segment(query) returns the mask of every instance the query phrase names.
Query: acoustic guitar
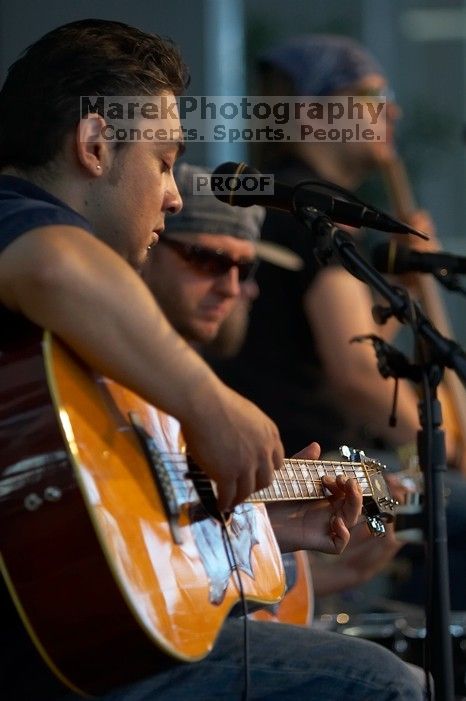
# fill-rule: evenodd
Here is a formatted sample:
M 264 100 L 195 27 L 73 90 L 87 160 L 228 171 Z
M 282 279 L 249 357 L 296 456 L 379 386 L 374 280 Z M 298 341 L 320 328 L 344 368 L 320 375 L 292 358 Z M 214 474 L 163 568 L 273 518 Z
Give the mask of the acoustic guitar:
M 361 455 L 358 460 L 327 461 L 285 460 L 272 485 L 256 494 L 228 515 L 218 514 L 212 484 L 188 458 L 177 421 L 154 408 L 126 388 L 94 373 L 50 333 L 35 328 L 35 334 L 20 344 L 3 344 L 0 355 L 0 545 L 2 573 L 25 627 L 47 665 L 64 684 L 81 695 L 100 695 L 115 686 L 131 682 L 176 662 L 195 662 L 209 653 L 230 610 L 241 600 L 240 585 L 246 600 L 270 605 L 279 602 L 284 592 L 284 574 L 281 556 L 264 506 L 265 502 L 325 499 L 321 476 L 341 473 L 356 478 L 363 492 L 368 522 L 375 533 L 383 532 L 383 518 L 392 519 L 393 502 L 378 464 Z

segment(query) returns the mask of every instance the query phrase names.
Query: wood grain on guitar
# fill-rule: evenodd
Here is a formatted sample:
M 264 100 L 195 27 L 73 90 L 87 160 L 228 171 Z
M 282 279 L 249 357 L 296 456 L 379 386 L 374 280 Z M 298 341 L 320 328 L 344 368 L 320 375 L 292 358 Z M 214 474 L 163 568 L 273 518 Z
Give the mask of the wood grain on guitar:
M 153 673 L 176 661 L 194 662 L 204 657 L 212 648 L 226 617 L 239 599 L 238 572 L 247 600 L 276 605 L 285 591 L 282 559 L 263 502 L 272 500 L 325 499 L 320 477 L 325 474 L 345 473 L 358 479 L 374 523 L 379 512 L 391 518 L 390 496 L 377 463 L 286 461 L 273 485 L 234 510 L 227 523 L 229 538 L 225 538 L 224 525 L 206 510 L 198 492 L 211 485 L 204 476 L 193 479 L 177 421 L 149 405 L 126 388 L 94 374 L 60 342 L 36 328 L 36 335 L 20 346 L 1 349 L 0 359 L 0 544 L 3 574 L 25 625 L 44 660 L 63 683 L 82 694 L 99 695 L 109 689 Z

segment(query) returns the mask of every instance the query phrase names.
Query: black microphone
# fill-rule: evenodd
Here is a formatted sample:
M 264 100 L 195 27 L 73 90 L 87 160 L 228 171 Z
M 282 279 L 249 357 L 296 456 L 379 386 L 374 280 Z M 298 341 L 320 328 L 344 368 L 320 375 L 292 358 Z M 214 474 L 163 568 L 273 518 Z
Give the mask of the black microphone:
M 422 272 L 429 273 L 439 273 L 442 271 L 446 271 L 451 274 L 466 273 L 466 257 L 458 256 L 440 251 L 436 252 L 419 252 L 392 241 L 387 243 L 382 243 L 375 248 L 372 254 L 372 262 L 374 266 L 378 271 L 388 273 Z
M 274 194 L 266 194 L 261 187 L 266 176 L 244 163 L 227 162 L 218 166 L 213 172 L 211 178 L 211 189 L 216 198 L 223 202 L 233 206 L 247 207 L 255 205 L 292 212 L 299 208 L 312 207 L 326 214 L 339 223 L 357 227 L 365 226 L 384 231 L 396 233 L 411 233 L 428 239 L 424 234 L 386 214 L 356 202 L 349 202 L 305 186 L 296 188 L 274 180 Z M 254 181 L 248 184 L 247 176 L 255 180 L 258 186 L 254 187 Z

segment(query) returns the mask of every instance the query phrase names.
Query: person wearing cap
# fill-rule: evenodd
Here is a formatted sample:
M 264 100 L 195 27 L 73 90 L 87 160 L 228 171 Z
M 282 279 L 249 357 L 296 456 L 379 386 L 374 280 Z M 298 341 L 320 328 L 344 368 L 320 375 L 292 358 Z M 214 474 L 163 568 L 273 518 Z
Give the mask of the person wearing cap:
M 262 231 L 263 239 L 292 247 L 306 263 L 305 269 L 294 275 L 264 263 L 257 277 L 261 293 L 251 311 L 250 324 L 243 348 L 235 358 L 214 362 L 214 368 L 226 382 L 253 400 L 275 420 L 280 429 L 286 453 L 296 450 L 310 426 L 319 439 L 324 455 L 346 443 L 370 451 L 371 446 L 385 445 L 395 466 L 398 462 L 394 451 L 414 444 L 419 424 L 416 396 L 411 386 L 402 379 L 399 384 L 396 426 L 389 426 L 388 419 L 392 408 L 393 386 L 380 376 L 370 344 L 349 344 L 350 338 L 360 334 L 384 335 L 384 329 L 374 323 L 371 312 L 373 301 L 369 288 L 337 264 L 321 268 L 314 258 L 312 237 L 306 228 L 286 213 L 269 209 Z M 381 66 L 362 46 L 348 37 L 310 34 L 291 38 L 263 53 L 258 61 L 262 95 L 325 96 L 329 95 L 388 96 L 386 117 L 387 139 L 382 143 L 290 142 L 267 144 L 262 153 L 261 170 L 290 185 L 312 179 L 325 179 L 350 189 L 356 189 L 371 171 L 393 155 L 393 130 L 400 111 L 393 101 Z M 466 530 L 461 504 L 466 484 L 460 475 L 450 474 L 451 494 L 447 509 L 453 565 L 451 569 L 466 575 L 466 564 L 462 547 Z M 416 568 L 408 590 L 396 594 L 421 604 L 423 575 L 421 568 Z M 453 608 L 464 609 L 466 604 L 462 577 L 450 577 Z M 415 212 L 409 223 L 416 228 L 433 233 L 432 224 L 424 212 Z
M 242 210 L 225 205 L 208 194 L 193 194 L 193 178 L 207 172 L 203 169 L 183 163 L 176 169 L 176 180 L 183 198 L 183 210 L 176 216 L 167 217 L 164 232 L 160 237 L 158 245 L 152 249 L 142 275 L 146 282 L 174 327 L 188 342 L 206 344 L 216 337 L 221 324 L 231 313 L 239 298 L 243 287 L 248 288 L 247 296 L 254 296 L 257 288 L 254 278 L 258 263 L 255 244 L 258 239 L 265 214 L 261 207 L 253 207 Z
M 216 340 L 216 352 L 229 355 L 239 348 L 247 328 L 250 303 L 259 295 L 255 275 L 260 259 L 291 270 L 300 269 L 302 261 L 288 249 L 260 241 L 260 231 L 265 215 L 265 210 L 257 206 L 243 209 L 231 207 L 220 202 L 210 194 L 193 194 L 194 178 L 210 174 L 207 169 L 182 163 L 175 170 L 177 183 L 183 199 L 183 210 L 175 216 L 167 217 L 164 231 L 157 246 L 152 249 L 143 273 L 144 278 L 175 329 L 191 343 L 206 345 Z M 222 329 L 222 343 L 217 342 Z

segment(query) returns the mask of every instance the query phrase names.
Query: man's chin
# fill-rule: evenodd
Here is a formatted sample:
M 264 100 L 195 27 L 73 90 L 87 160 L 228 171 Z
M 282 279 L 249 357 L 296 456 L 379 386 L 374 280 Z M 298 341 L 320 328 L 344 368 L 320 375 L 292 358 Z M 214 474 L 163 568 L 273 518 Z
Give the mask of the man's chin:
M 219 325 L 215 325 L 215 328 L 203 329 L 200 333 L 199 343 L 207 344 L 214 341 L 218 334 L 219 329 Z
M 136 255 L 130 256 L 125 256 L 126 259 L 130 266 L 140 275 L 142 274 L 143 270 L 148 258 L 148 249 L 140 250 Z
M 216 322 L 204 322 L 192 326 L 186 334 L 184 334 L 191 342 L 202 345 L 208 344 L 215 340 L 219 331 L 220 323 Z

